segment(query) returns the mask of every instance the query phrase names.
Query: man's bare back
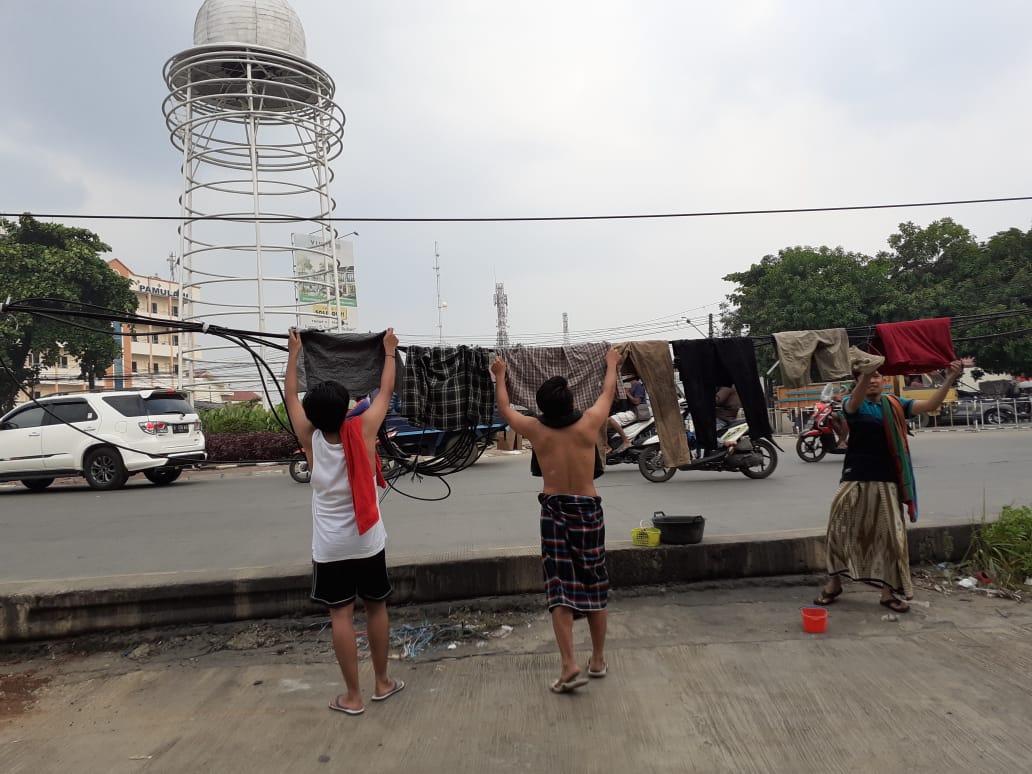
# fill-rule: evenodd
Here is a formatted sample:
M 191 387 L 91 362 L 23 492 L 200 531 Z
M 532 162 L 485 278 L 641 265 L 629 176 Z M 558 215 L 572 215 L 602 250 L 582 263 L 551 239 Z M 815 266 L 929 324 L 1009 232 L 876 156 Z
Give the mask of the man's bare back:
M 569 494 L 597 496 L 594 481 L 597 442 L 600 425 L 583 415 L 576 423 L 561 429 L 550 428 L 536 420 L 534 429 L 525 433 L 537 456 L 543 479 L 543 493 L 548 494 Z
M 497 357 L 490 368 L 496 380 L 496 396 L 500 414 L 516 432 L 526 437 L 531 443 L 542 471 L 544 494 L 567 494 L 593 497 L 597 495 L 594 483 L 596 445 L 601 427 L 607 420 L 616 384 L 616 370 L 621 355 L 611 348 L 606 357 L 607 369 L 601 393 L 595 403 L 574 421 L 563 427 L 551 427 L 541 420 L 520 414 L 511 407 L 505 382 L 505 363 Z M 563 419 L 572 419 L 578 415 L 572 410 L 572 400 Z

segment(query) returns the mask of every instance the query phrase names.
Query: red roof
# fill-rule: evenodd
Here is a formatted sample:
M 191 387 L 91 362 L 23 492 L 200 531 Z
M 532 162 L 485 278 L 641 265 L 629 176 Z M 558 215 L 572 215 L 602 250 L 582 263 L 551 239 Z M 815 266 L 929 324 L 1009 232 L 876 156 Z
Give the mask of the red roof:
M 249 391 L 235 391 L 230 394 L 227 400 L 231 402 L 239 402 L 260 401 L 261 399 L 260 395 L 255 392 Z

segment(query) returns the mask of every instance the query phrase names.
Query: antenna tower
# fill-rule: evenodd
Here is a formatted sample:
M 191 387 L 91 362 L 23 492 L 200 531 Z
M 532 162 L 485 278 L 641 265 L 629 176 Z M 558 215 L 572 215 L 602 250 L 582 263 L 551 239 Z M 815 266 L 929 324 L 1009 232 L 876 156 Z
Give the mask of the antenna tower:
M 493 300 L 496 310 L 497 331 L 496 338 L 496 347 L 509 347 L 508 324 L 507 314 L 508 306 L 507 296 L 504 290 L 504 283 L 496 282 Z

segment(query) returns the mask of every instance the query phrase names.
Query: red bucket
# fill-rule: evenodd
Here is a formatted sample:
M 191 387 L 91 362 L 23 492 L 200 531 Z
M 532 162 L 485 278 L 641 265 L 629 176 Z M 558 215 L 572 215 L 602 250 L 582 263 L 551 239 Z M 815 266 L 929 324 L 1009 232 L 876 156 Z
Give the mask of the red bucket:
M 826 633 L 828 610 L 821 607 L 803 607 L 801 609 L 802 625 L 805 632 L 812 633 Z

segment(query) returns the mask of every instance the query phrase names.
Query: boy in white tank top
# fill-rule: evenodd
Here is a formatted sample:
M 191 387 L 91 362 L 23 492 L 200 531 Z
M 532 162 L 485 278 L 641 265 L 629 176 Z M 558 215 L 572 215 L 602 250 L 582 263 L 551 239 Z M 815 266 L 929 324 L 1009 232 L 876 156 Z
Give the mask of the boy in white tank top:
M 356 597 L 363 599 L 367 620 L 367 631 L 375 679 L 372 701 L 382 701 L 404 689 L 404 682 L 388 677 L 389 620 L 385 601 L 391 592 L 385 558 L 386 535 L 379 511 L 376 484 L 382 484 L 376 451 L 376 434 L 386 415 L 395 383 L 397 338 L 390 327 L 384 337 L 384 361 L 379 392 L 362 414 L 346 420 L 350 401 L 348 390 L 338 382 L 324 382 L 310 387 L 303 401 L 298 399 L 297 362 L 302 343 L 296 329 L 289 330 L 288 360 L 285 380 L 286 406 L 293 428 L 306 453 L 311 476 L 313 525 L 313 574 L 312 599 L 330 607 L 334 649 L 344 680 L 346 690 L 331 702 L 329 708 L 352 716 L 364 713 L 359 677 L 358 650 L 353 620 Z

